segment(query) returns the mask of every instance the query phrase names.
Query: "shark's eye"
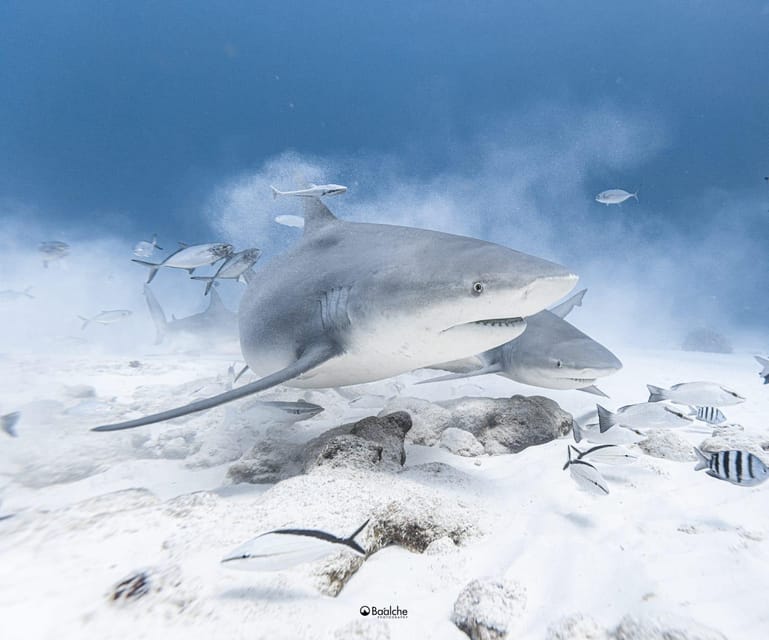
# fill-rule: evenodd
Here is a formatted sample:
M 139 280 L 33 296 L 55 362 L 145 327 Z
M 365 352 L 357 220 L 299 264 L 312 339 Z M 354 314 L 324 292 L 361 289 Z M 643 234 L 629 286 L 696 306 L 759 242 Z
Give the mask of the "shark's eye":
M 562 369 L 563 365 L 562 361 L 558 360 L 557 359 L 556 366 L 556 367 L 560 369 L 561 367 Z
M 477 296 L 484 292 L 484 285 L 482 282 L 478 281 L 473 283 L 472 288 L 472 293 Z

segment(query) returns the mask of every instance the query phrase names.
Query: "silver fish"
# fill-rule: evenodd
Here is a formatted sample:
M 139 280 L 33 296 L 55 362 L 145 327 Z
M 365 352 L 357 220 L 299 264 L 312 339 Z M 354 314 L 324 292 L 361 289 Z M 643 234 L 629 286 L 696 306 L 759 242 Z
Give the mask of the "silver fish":
M 716 407 L 734 405 L 744 402 L 745 398 L 740 395 L 735 391 L 717 383 L 711 382 L 688 382 L 674 385 L 668 389 L 665 389 L 651 385 L 646 385 L 650 395 L 648 402 L 656 402 L 667 400 L 679 404 L 694 406 L 712 406 Z
M 340 538 L 323 531 L 311 529 L 280 529 L 267 532 L 247 542 L 226 555 L 221 562 L 232 568 L 259 571 L 278 571 L 323 558 L 341 548 L 349 549 L 361 556 L 365 556 L 366 552 L 354 539 L 367 526 L 368 520 L 347 538 Z
M 43 254 L 43 267 L 48 268 L 48 263 L 59 260 L 69 255 L 70 247 L 67 243 L 59 241 L 47 241 L 41 243 L 38 249 L 41 254 Z
M 347 187 L 342 185 L 332 184 L 317 185 L 310 183 L 308 188 L 300 190 L 290 191 L 280 191 L 273 186 L 271 186 L 274 200 L 279 196 L 319 197 L 324 196 L 330 196 L 343 194 L 347 191 Z
M 595 197 L 595 201 L 607 205 L 616 204 L 620 204 L 631 198 L 635 198 L 638 202 L 638 192 L 632 193 L 626 191 L 622 189 L 612 189 L 601 192 Z
M 27 287 L 24 291 L 20 291 L 9 289 L 4 290 L 0 291 L 0 300 L 14 300 L 25 297 L 29 299 L 33 299 L 36 297 L 29 293 L 33 287 Z
M 87 318 L 78 315 L 78 318 L 83 321 L 81 328 L 83 331 L 90 323 L 107 324 L 112 324 L 132 315 L 132 311 L 119 309 L 120 310 L 105 310 L 96 315 L 91 318 Z
M 614 425 L 618 425 L 632 429 L 663 428 L 685 426 L 692 422 L 691 418 L 678 409 L 664 404 L 652 403 L 640 403 L 621 407 L 614 413 L 597 404 L 600 432 L 604 433 Z
M 563 469 L 569 468 L 572 479 L 582 488 L 591 493 L 599 495 L 609 495 L 609 490 L 605 480 L 598 470 L 592 464 L 580 459 L 572 459 L 572 446 L 568 446 L 568 460 Z
M 753 486 L 761 483 L 769 477 L 769 469 L 760 458 L 746 451 L 732 450 L 705 453 L 695 447 L 698 460 L 695 470 L 708 469 L 707 475 L 742 486 Z
M 151 257 L 156 249 L 163 251 L 162 247 L 158 246 L 157 241 L 157 235 L 153 234 L 151 242 L 141 241 L 136 244 L 133 250 L 134 255 L 138 257 Z
M 638 459 L 624 448 L 615 444 L 601 444 L 584 451 L 582 451 L 570 444 L 571 449 L 577 454 L 577 460 L 583 460 L 588 457 L 590 463 L 595 463 L 613 465 L 622 465 L 631 463 Z M 564 467 L 564 471 L 570 463 L 568 461 Z
M 231 255 L 223 262 L 213 276 L 192 276 L 192 280 L 206 281 L 206 286 L 204 296 L 208 294 L 216 279 L 241 279 L 245 272 L 252 268 L 255 263 L 259 260 L 262 252 L 257 248 L 251 248 Z
M 233 245 L 225 243 L 213 243 L 190 246 L 183 244 L 180 249 L 168 256 L 161 263 L 153 263 L 137 259 L 131 260 L 148 268 L 149 272 L 147 284 L 152 281 L 160 267 L 167 267 L 183 269 L 192 274 L 196 268 L 213 264 L 221 259 L 229 257 L 233 252 Z

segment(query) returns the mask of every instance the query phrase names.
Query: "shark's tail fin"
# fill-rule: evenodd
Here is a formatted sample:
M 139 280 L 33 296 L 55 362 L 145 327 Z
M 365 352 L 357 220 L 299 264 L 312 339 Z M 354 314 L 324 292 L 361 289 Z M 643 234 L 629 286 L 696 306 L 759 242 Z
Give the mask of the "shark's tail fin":
M 20 412 L 14 412 L 1 416 L 0 417 L 0 424 L 2 425 L 2 429 L 9 435 L 13 437 L 17 437 L 17 433 L 15 427 L 20 417 Z
M 366 555 L 366 551 L 354 540 L 368 524 L 371 521 L 368 519 L 357 529 L 348 537 L 343 540 L 344 544 L 351 548 L 362 555 Z
M 709 468 L 710 464 L 710 457 L 705 454 L 698 448 L 694 447 L 695 454 L 697 455 L 697 463 L 694 470 L 700 470 L 704 469 Z
M 277 199 L 278 197 L 279 196 L 283 194 L 278 190 L 278 189 L 271 185 L 270 187 L 272 192 L 273 198 L 273 199 Z
M 598 414 L 599 424 L 599 429 L 601 433 L 604 433 L 617 424 L 617 418 L 616 414 L 608 410 L 600 405 L 596 405 Z
M 649 397 L 648 402 L 657 402 L 662 401 L 667 399 L 667 392 L 665 389 L 651 385 L 646 385 L 649 392 Z
M 81 330 L 85 330 L 86 327 L 90 324 L 91 320 L 82 316 L 79 315 L 77 316 L 83 323 L 81 327 Z
M 165 336 L 167 328 L 167 322 L 163 310 L 149 286 L 145 285 L 144 288 L 144 293 L 149 311 L 156 328 L 156 337 L 155 344 L 158 344 L 162 342 Z
M 155 276 L 162 263 L 154 263 L 142 260 L 136 259 L 132 259 L 133 262 L 143 265 L 149 269 L 149 274 L 146 283 L 147 284 L 151 283 Z

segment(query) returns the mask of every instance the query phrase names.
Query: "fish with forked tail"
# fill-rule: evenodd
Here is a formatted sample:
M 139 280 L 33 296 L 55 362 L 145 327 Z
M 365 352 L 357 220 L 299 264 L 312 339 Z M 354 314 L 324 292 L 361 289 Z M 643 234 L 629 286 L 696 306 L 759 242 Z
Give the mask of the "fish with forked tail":
M 102 311 L 98 314 L 90 318 L 86 318 L 82 316 L 77 316 L 83 323 L 80 330 L 84 330 L 88 325 L 92 323 L 105 324 L 113 324 L 133 314 L 131 310 L 110 310 Z
M 769 467 L 758 457 L 746 451 L 732 450 L 713 452 L 704 452 L 694 447 L 698 460 L 695 470 L 708 469 L 707 474 L 713 477 L 741 486 L 753 486 L 764 482 L 769 476 Z
M 368 519 L 348 537 L 340 538 L 324 531 L 312 529 L 298 529 L 290 528 L 273 530 L 262 534 L 245 543 L 226 555 L 220 562 L 232 568 L 259 571 L 279 571 L 301 564 L 318 560 L 340 549 L 349 549 L 360 556 L 366 556 L 366 551 L 354 540 L 369 523 Z
M 605 480 L 595 466 L 580 458 L 572 458 L 572 447 L 568 446 L 568 460 L 563 469 L 569 468 L 572 479 L 582 488 L 591 493 L 599 495 L 609 495 L 609 490 Z
M 618 425 L 632 429 L 665 428 L 685 426 L 692 424 L 692 418 L 676 408 L 664 404 L 654 403 L 640 403 L 621 407 L 615 413 L 597 404 L 600 432 L 604 433 L 613 426 Z
M 744 402 L 745 398 L 740 395 L 735 391 L 717 383 L 711 382 L 688 382 L 674 385 L 668 389 L 665 389 L 651 385 L 646 385 L 650 395 L 648 402 L 652 403 L 667 400 L 679 404 L 694 406 L 712 406 L 716 407 L 734 405 Z
M 192 276 L 192 280 L 206 281 L 206 286 L 204 295 L 208 295 L 211 288 L 217 279 L 234 279 L 238 280 L 243 278 L 245 272 L 252 268 L 255 263 L 259 260 L 262 252 L 257 248 L 251 248 L 231 255 L 224 261 L 213 276 Z
M 233 245 L 225 243 L 213 243 L 190 246 L 183 244 L 180 249 L 168 256 L 161 263 L 154 263 L 136 259 L 131 260 L 148 268 L 149 272 L 147 285 L 153 280 L 158 270 L 162 267 L 167 267 L 187 270 L 191 275 L 197 267 L 214 264 L 221 259 L 229 257 L 233 252 Z

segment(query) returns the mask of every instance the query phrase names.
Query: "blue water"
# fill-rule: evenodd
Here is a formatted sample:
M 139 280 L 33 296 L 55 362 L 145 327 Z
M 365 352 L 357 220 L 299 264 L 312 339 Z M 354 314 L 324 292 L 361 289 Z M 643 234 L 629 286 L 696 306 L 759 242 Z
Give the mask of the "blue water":
M 214 193 L 239 176 L 258 173 L 287 150 L 337 172 L 324 177 L 352 187 L 341 208 L 354 217 L 356 203 L 369 203 L 406 181 L 415 193 L 436 192 L 459 201 L 472 223 L 455 229 L 554 257 L 588 273 L 610 272 L 618 262 L 636 268 L 638 288 L 655 290 L 699 315 L 712 314 L 740 324 L 763 324 L 769 310 L 765 277 L 769 264 L 769 81 L 769 2 L 486 2 L 371 3 L 333 2 L 19 2 L 0 3 L 0 214 L 35 219 L 54 236 L 74 240 L 98 234 L 116 235 L 131 243 L 156 231 L 168 240 L 207 241 L 219 230 Z M 640 199 L 608 212 L 592 200 L 598 191 L 618 187 L 641 190 Z M 656 257 L 664 261 L 664 275 L 651 280 L 643 269 Z M 474 209 L 467 185 L 481 194 Z M 521 178 L 525 187 L 504 191 Z

